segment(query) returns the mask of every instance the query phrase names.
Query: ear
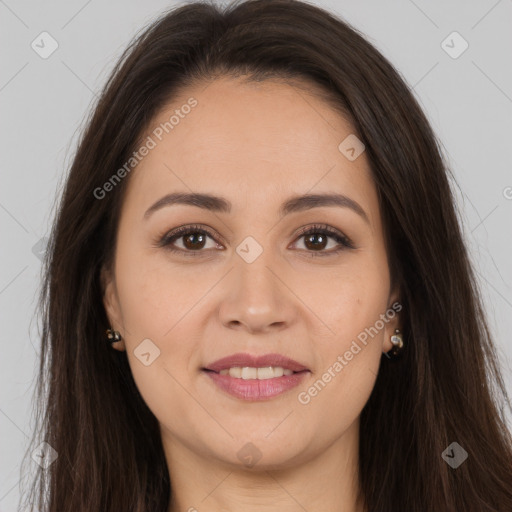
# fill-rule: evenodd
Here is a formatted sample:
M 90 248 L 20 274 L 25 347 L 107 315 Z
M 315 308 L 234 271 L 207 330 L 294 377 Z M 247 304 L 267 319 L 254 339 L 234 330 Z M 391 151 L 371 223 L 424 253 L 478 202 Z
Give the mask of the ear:
M 385 324 L 384 330 L 383 353 L 387 352 L 393 348 L 393 344 L 391 342 L 391 337 L 395 332 L 396 328 L 401 330 L 400 312 L 402 309 L 402 305 L 400 301 L 398 288 L 395 288 L 389 296 L 388 307 L 385 313 L 388 320 Z
M 103 295 L 103 302 L 106 314 L 110 323 L 111 329 L 119 331 L 122 339 L 120 341 L 112 343 L 112 347 L 120 351 L 125 351 L 126 347 L 120 321 L 121 315 L 119 300 L 114 276 L 112 271 L 102 267 L 100 275 L 100 278 Z

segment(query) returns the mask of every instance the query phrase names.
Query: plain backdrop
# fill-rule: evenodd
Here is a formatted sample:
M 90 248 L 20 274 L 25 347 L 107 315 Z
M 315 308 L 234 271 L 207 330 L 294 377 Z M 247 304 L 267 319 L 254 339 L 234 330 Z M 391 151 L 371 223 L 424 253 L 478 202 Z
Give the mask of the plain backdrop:
M 114 63 L 135 34 L 176 2 L 161 0 L 109 0 L 60 0 L 48 1 L 0 0 L 0 59 L 1 157 L 0 222 L 1 229 L 0 306 L 2 332 L 0 366 L 0 512 L 16 511 L 19 497 L 20 465 L 31 432 L 32 394 L 39 352 L 38 328 L 33 314 L 40 282 L 41 258 L 52 217 L 54 200 L 75 151 L 78 131 Z M 512 395 L 511 347 L 512 313 L 512 168 L 511 164 L 512 106 L 512 73 L 510 55 L 512 44 L 512 0 L 453 1 L 401 0 L 383 2 L 378 0 L 311 0 L 344 18 L 359 30 L 394 64 L 419 100 L 442 143 L 459 186 L 456 193 L 468 246 L 481 284 L 483 296 L 498 349 L 508 389 Z

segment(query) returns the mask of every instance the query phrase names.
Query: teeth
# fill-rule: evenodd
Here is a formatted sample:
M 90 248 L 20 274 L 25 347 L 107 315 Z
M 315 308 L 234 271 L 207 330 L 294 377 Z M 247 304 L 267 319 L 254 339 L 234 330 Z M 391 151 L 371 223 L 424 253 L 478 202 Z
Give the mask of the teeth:
M 284 376 L 287 376 L 293 374 L 292 370 L 281 368 L 283 367 L 265 367 L 261 368 L 245 367 L 233 367 L 233 368 L 221 370 L 219 373 L 222 375 L 228 375 L 235 378 L 240 378 L 244 380 L 254 379 L 263 380 Z

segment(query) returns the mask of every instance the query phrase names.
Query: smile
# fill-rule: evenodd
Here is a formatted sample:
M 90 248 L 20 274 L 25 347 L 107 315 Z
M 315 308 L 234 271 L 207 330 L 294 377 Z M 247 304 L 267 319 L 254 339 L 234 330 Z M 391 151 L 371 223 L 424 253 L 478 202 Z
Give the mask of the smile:
M 264 400 L 269 399 L 282 394 L 291 389 L 299 385 L 309 372 L 309 370 L 304 370 L 297 372 L 290 370 L 286 370 L 281 367 L 267 367 L 263 368 L 245 367 L 234 367 L 229 369 L 225 369 L 218 372 L 207 370 L 202 370 L 212 381 L 218 388 L 232 396 L 241 399 L 251 401 Z

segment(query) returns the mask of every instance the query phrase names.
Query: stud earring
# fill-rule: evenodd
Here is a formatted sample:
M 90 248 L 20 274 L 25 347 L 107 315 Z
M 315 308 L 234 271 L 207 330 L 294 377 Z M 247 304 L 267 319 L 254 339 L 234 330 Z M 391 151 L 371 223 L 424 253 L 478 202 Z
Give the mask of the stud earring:
M 107 329 L 106 332 L 107 336 L 107 340 L 112 344 L 121 340 L 122 339 L 120 334 L 118 331 L 110 329 Z
M 396 329 L 394 334 L 390 337 L 390 340 L 393 345 L 392 349 L 391 350 L 387 352 L 387 354 L 393 356 L 397 356 L 403 351 L 404 343 L 402 334 L 399 329 Z

